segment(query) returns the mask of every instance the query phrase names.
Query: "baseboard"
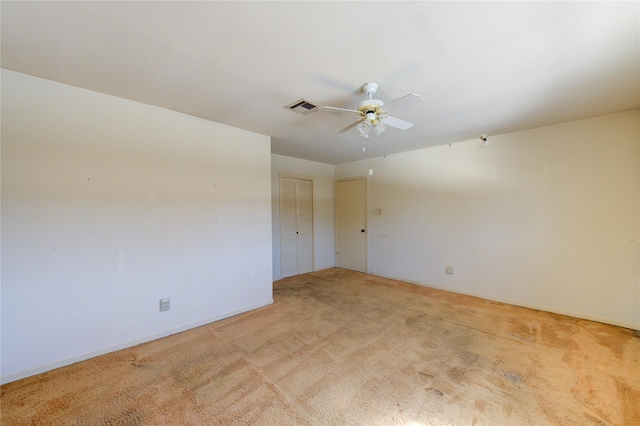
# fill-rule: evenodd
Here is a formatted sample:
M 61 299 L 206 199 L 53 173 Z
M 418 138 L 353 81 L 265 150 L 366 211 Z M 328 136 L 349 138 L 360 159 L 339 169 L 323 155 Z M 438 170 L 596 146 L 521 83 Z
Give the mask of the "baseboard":
M 164 331 L 128 341 L 115 345 L 89 352 L 59 361 L 16 373 L 0 377 L 0 384 L 4 384 L 42 373 L 79 362 L 127 348 L 192 329 L 256 309 L 262 307 L 273 304 L 273 298 L 264 302 L 252 305 L 199 321 L 170 329 Z
M 333 266 L 315 267 L 312 272 L 317 272 L 328 269 L 335 268 L 335 265 L 331 265 Z M 284 279 L 281 275 L 278 277 L 273 277 L 273 282 L 278 281 Z
M 317 267 L 314 269 L 314 272 L 317 272 L 328 269 L 335 268 L 335 265 L 333 265 L 329 266 Z
M 491 297 L 483 294 L 466 291 L 457 290 L 431 284 L 374 273 L 371 274 L 386 278 L 440 290 L 447 291 L 453 293 L 462 294 L 479 298 L 526 308 L 563 315 L 581 319 L 613 325 L 634 330 L 640 330 L 640 323 L 635 324 L 597 316 L 541 306 L 524 302 L 501 298 Z

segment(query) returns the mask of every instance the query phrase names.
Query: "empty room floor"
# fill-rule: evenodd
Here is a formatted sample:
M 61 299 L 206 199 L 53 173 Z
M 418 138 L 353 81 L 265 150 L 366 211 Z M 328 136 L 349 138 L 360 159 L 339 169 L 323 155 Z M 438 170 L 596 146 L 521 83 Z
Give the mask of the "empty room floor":
M 274 283 L 274 304 L 198 328 L 1 386 L 2 424 L 154 425 L 253 424 L 409 425 L 475 424 L 546 425 L 640 425 L 640 337 L 632 330 L 481 299 L 335 268 L 280 280 Z

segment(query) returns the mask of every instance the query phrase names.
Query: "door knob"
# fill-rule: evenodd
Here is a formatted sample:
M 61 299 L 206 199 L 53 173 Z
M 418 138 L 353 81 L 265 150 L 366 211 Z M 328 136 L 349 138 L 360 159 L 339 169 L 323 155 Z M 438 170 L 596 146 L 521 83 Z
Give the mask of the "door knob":
M 361 232 L 364 233 L 365 231 L 365 229 L 361 229 Z

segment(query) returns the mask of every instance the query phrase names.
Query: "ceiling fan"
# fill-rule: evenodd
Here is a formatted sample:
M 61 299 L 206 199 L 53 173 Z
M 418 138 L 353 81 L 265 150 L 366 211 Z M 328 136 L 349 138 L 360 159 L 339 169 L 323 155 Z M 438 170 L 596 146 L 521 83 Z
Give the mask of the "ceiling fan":
M 360 117 L 356 121 L 342 129 L 337 133 L 343 133 L 355 127 L 356 127 L 361 137 L 368 138 L 372 130 L 376 135 L 380 135 L 385 129 L 388 126 L 402 130 L 406 130 L 412 127 L 413 123 L 393 117 L 387 115 L 387 110 L 393 109 L 410 105 L 423 100 L 421 96 L 414 93 L 411 93 L 385 104 L 380 100 L 372 98 L 377 91 L 379 86 L 377 82 L 369 82 L 362 85 L 362 90 L 369 98 L 360 102 L 357 110 L 348 109 L 329 106 L 319 106 L 318 109 L 327 109 L 352 113 Z

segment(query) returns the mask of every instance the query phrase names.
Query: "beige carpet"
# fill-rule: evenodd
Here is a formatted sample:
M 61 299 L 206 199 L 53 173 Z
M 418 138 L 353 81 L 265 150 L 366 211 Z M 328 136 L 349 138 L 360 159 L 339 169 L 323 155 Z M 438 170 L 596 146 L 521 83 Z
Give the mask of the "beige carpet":
M 255 424 L 282 425 L 322 424 L 329 425 L 561 425 L 588 424 L 640 425 L 640 340 L 631 330 L 478 299 L 339 269 L 332 269 L 282 280 L 274 284 L 275 304 L 236 317 L 2 386 L 1 391 L 2 425 L 158 425 Z

